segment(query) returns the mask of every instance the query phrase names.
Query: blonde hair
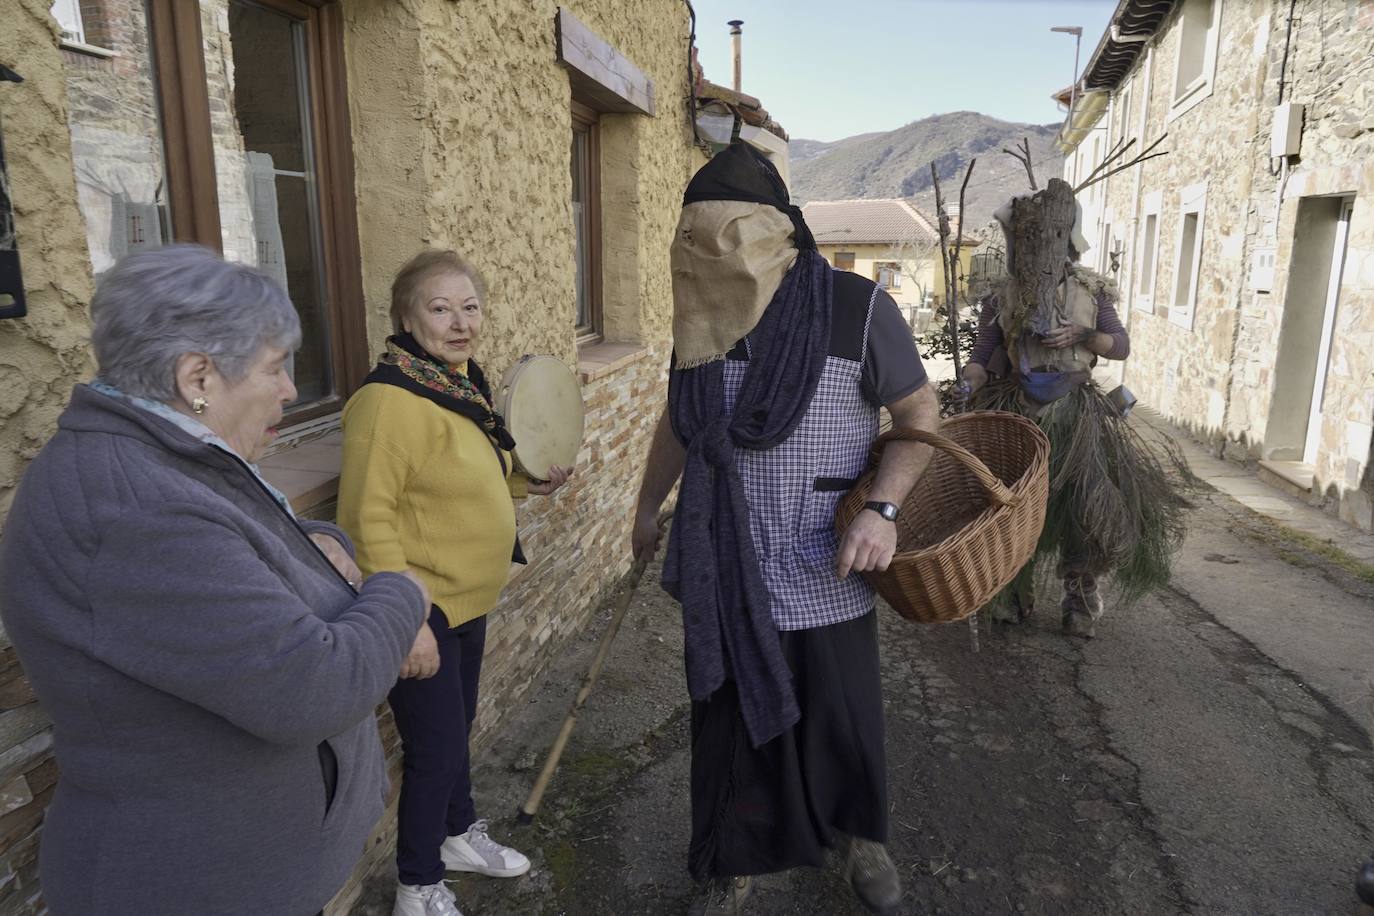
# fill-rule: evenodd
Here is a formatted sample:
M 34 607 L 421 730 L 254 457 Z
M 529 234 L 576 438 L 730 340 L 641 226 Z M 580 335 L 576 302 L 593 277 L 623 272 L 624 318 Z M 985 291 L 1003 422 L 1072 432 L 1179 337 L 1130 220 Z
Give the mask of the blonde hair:
M 454 250 L 429 249 L 414 256 L 399 270 L 392 284 L 390 314 L 394 333 L 399 333 L 403 330 L 401 318 L 415 309 L 421 288 L 430 278 L 445 274 L 458 274 L 466 277 L 472 282 L 480 303 L 486 304 L 486 284 L 477 269 Z

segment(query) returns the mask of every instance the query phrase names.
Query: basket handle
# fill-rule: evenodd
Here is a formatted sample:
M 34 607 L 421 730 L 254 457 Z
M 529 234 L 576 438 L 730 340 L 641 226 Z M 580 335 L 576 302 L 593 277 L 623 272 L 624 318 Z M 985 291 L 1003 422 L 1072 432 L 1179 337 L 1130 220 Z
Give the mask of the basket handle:
M 916 428 L 894 428 L 877 439 L 873 445 L 872 454 L 875 463 L 880 457 L 887 443 L 893 441 L 916 441 L 948 452 L 962 463 L 979 480 L 990 499 L 1002 506 L 1012 506 L 1020 504 L 1024 499 L 1024 495 L 1013 494 L 988 468 L 976 455 L 948 438 Z

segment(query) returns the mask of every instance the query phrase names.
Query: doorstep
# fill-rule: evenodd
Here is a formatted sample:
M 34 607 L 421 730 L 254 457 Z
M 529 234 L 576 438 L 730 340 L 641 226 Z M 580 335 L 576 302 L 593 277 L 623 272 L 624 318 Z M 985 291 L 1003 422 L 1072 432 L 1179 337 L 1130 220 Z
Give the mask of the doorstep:
M 1287 461 L 1261 460 L 1257 476 L 1264 482 L 1282 491 L 1299 498 L 1305 499 L 1310 496 L 1315 476 L 1315 466 L 1303 462 Z

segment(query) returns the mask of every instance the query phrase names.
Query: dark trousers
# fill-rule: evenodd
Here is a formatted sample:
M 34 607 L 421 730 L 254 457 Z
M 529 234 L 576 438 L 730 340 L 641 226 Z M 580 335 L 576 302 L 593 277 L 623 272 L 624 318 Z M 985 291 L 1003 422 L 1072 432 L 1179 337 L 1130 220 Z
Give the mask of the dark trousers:
M 438 850 L 448 836 L 464 833 L 477 819 L 471 792 L 468 740 L 477 707 L 478 685 L 486 634 L 485 615 L 451 629 L 439 607 L 432 607 L 429 622 L 437 639 L 441 667 L 431 679 L 400 679 L 388 695 L 403 748 L 403 770 L 398 819 L 397 860 L 400 882 L 410 885 L 429 885 L 441 881 L 445 870 Z

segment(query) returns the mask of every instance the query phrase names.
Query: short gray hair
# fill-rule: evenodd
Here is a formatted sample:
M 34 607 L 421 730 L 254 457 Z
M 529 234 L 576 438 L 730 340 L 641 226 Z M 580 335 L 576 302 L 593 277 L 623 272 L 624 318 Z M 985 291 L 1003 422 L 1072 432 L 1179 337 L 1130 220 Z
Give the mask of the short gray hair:
M 177 244 L 127 256 L 102 277 L 91 303 L 93 348 L 101 378 L 125 393 L 166 402 L 178 396 L 174 366 L 184 353 L 203 353 L 211 358 L 219 372 L 232 384 L 242 380 L 265 345 L 294 349 L 301 341 L 300 319 L 285 290 L 270 276 L 250 266 L 226 261 L 209 249 L 195 245 Z

